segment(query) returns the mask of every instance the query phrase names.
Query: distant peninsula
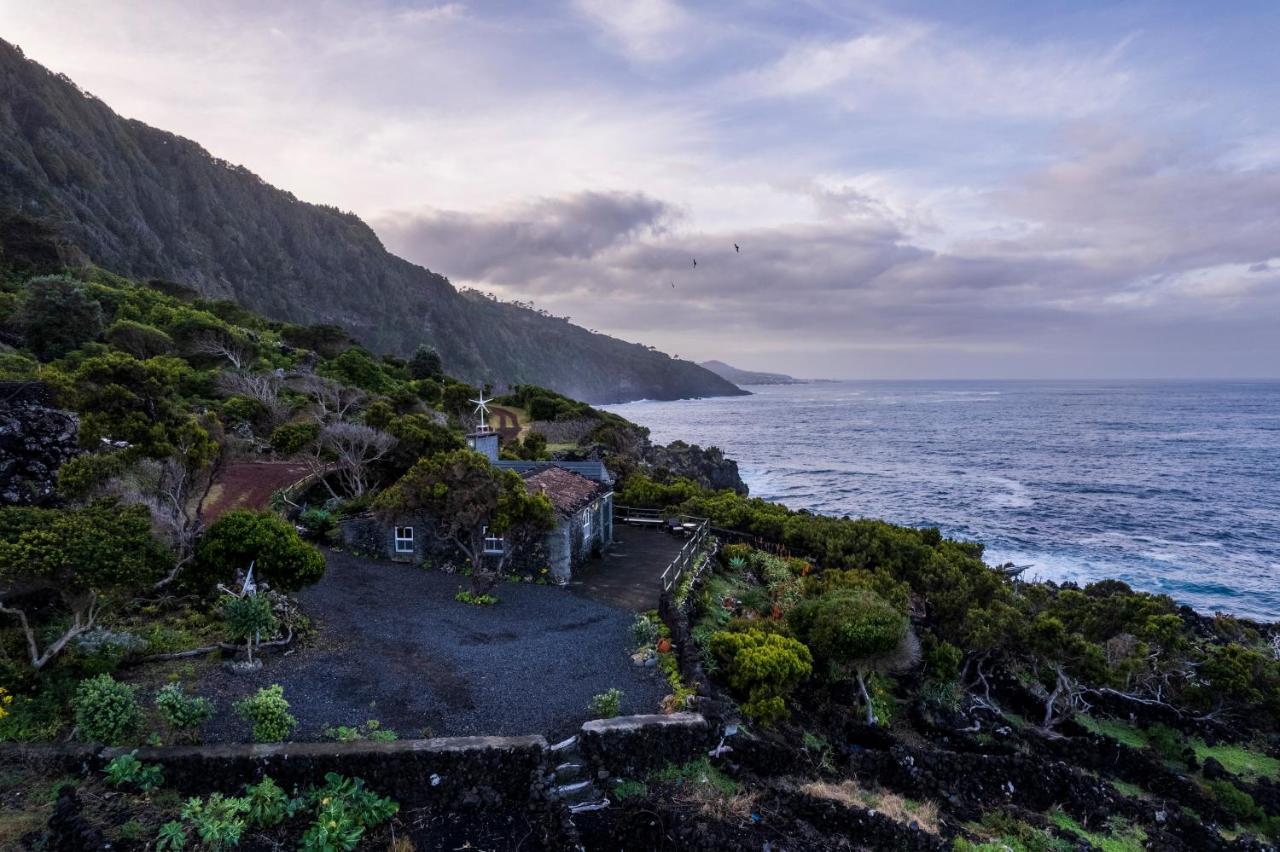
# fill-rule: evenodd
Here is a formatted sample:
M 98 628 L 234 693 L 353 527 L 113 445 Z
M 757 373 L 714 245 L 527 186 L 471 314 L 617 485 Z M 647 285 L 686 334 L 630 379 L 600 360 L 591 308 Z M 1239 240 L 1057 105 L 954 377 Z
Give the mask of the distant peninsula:
M 718 360 L 700 362 L 700 366 L 739 386 L 746 385 L 784 385 L 809 383 L 805 380 L 779 373 L 752 371 L 740 369 Z

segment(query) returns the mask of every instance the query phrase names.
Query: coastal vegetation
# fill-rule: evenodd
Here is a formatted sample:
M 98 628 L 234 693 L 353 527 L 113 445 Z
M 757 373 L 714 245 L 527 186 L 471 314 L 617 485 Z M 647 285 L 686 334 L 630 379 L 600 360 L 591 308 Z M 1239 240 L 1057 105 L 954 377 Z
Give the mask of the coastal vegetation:
M 1028 582 L 984 562 L 982 545 L 880 521 L 799 513 L 658 465 L 644 429 L 551 391 L 522 384 L 498 399 L 551 431 L 567 423 L 555 446 L 528 433 L 513 450 L 523 457 L 603 458 L 618 476 L 616 503 L 710 519 L 719 549 L 699 553 L 670 595 L 671 612 L 639 615 L 628 638 L 636 656 L 670 692 L 664 711 L 713 707 L 742 728 L 729 761 L 707 758 L 619 781 L 618 820 L 645 813 L 750 832 L 765 802 L 816 819 L 807 807 L 884 815 L 883 831 L 919 832 L 962 848 L 1126 848 L 1163 843 L 1175 829 L 1223 843 L 1276 835 L 1280 672 L 1273 627 L 1223 615 L 1206 616 L 1111 580 L 1080 587 Z M 462 435 L 477 388 L 450 378 L 428 349 L 406 361 L 369 353 L 332 328 L 287 325 L 165 285 L 133 282 L 96 268 L 20 268 L 0 266 L 0 379 L 32 396 L 33 417 L 75 416 L 44 487 L 28 486 L 0 517 L 0 740 L 77 740 L 133 748 L 146 743 L 197 743 L 213 729 L 265 744 L 299 736 L 309 696 L 279 683 L 273 669 L 315 629 L 291 597 L 321 580 L 341 521 L 365 512 L 428 515 L 467 558 L 471 586 L 457 600 L 491 605 L 506 566 L 483 556 L 486 537 L 533 538 L 552 521 L 548 501 L 463 448 Z M 350 779 L 325 779 L 330 805 L 303 790 L 229 788 L 182 803 L 157 771 L 127 752 L 103 776 L 74 783 L 106 786 L 127 799 L 139 825 L 111 824 L 115 842 L 155 842 L 155 848 L 231 847 L 252 831 L 318 848 L 350 848 L 396 820 L 390 803 Z M 212 517 L 226 467 L 246 459 L 294 464 L 303 480 L 277 493 L 271 510 L 225 506 Z M 201 694 L 198 671 L 262 665 L 267 678 L 233 697 Z M 373 722 L 325 726 L 329 740 L 391 742 L 398 734 Z M 605 684 L 582 714 L 610 718 L 635 696 Z M 1036 798 L 1037 777 L 1069 765 L 1056 802 Z M 998 773 L 1003 794 L 972 786 L 970 775 Z M 928 768 L 928 777 L 892 768 L 885 754 Z M 681 459 L 710 458 L 678 446 Z

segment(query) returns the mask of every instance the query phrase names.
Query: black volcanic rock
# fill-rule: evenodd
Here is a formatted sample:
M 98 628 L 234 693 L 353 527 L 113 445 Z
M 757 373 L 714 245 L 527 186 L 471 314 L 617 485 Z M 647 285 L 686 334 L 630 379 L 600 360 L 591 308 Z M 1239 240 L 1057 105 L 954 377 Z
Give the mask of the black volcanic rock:
M 44 505 L 54 502 L 58 468 L 80 453 L 77 443 L 78 418 L 72 413 L 52 407 L 49 403 L 49 392 L 43 384 L 31 382 L 0 382 L 0 505 Z
M 442 276 L 388 253 L 373 231 L 354 214 L 304 202 L 268 184 L 244 168 L 215 158 L 194 142 L 117 115 L 107 105 L 23 56 L 19 49 L 0 40 L 0 218 L 17 214 L 52 224 L 68 242 L 111 271 L 140 278 L 158 278 L 191 286 L 207 297 L 231 299 L 273 319 L 303 324 L 341 324 L 370 349 L 407 355 L 423 342 L 438 349 L 449 372 L 474 382 L 494 380 L 541 385 L 589 402 L 618 402 L 641 398 L 669 399 L 742 393 L 734 385 L 693 363 L 586 330 L 537 312 L 458 291 Z

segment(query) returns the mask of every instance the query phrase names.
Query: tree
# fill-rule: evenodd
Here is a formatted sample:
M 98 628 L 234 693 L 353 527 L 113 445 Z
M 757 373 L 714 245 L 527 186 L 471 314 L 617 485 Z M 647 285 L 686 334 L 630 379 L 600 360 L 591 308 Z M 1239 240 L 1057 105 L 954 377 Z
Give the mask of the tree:
M 409 375 L 414 379 L 437 379 L 443 376 L 443 364 L 440 356 L 435 349 L 421 344 L 415 351 L 408 363 Z
M 362 496 L 368 488 L 371 466 L 389 452 L 395 446 L 395 438 L 386 433 L 363 424 L 340 421 L 323 425 L 320 430 L 315 452 L 310 461 L 313 471 L 326 486 L 334 498 L 343 496 L 330 485 L 326 474 L 331 473 L 336 475 L 344 495 L 352 497 Z
M 174 453 L 163 459 L 143 459 L 110 484 L 110 490 L 125 503 L 145 506 L 151 515 L 155 531 L 167 542 L 174 554 L 173 568 L 155 584 L 156 589 L 162 588 L 172 582 L 194 557 L 196 543 L 203 530 L 203 504 L 211 489 L 222 458 L 220 442 L 205 426 L 216 427 L 216 421 L 198 423 L 192 417 L 174 436 Z
M 798 637 L 810 648 L 818 659 L 840 670 L 851 672 L 862 695 L 868 724 L 876 724 L 875 710 L 865 681 L 872 672 L 896 670 L 914 665 L 919 655 L 919 643 L 915 641 L 905 614 L 870 589 L 843 589 L 803 601 L 792 611 L 789 620 Z
M 228 396 L 237 396 L 244 397 L 258 403 L 266 420 L 264 431 L 268 434 L 288 416 L 290 406 L 281 396 L 283 381 L 270 373 L 239 371 L 237 372 L 221 372 L 217 375 L 216 382 L 218 389 Z
M 193 335 L 187 348 L 191 355 L 204 355 L 226 360 L 234 370 L 239 371 L 251 364 L 255 360 L 257 354 L 253 345 L 230 333 L 220 330 L 213 329 Z
M 191 368 L 181 358 L 157 357 L 142 361 L 122 352 L 113 352 L 87 358 L 78 365 L 66 380 L 71 404 L 82 416 L 79 434 L 82 445 L 96 449 L 103 438 L 125 441 L 138 452 L 155 457 L 165 457 L 174 451 L 173 430 L 188 420 L 178 395 L 179 385 L 193 374 Z
M 492 588 L 516 552 L 554 525 L 554 509 L 545 495 L 528 493 L 523 480 L 514 472 L 497 470 L 481 455 L 465 449 L 421 459 L 394 485 L 378 497 L 377 506 L 386 514 L 407 513 L 424 515 L 467 556 L 472 566 L 472 592 L 483 595 Z M 504 541 L 501 553 L 485 554 L 486 536 L 501 536 Z
M 234 579 L 238 572 L 245 572 L 253 565 L 256 578 L 281 591 L 294 591 L 318 581 L 324 574 L 324 558 L 318 550 L 301 539 L 293 525 L 273 513 L 247 510 L 234 510 L 217 519 L 209 528 L 197 546 L 196 557 L 202 576 L 209 585 Z
M 366 393 L 357 387 L 320 376 L 310 374 L 299 378 L 296 385 L 299 391 L 310 397 L 316 408 L 317 419 L 321 422 L 345 419 L 362 405 L 366 398 Z
M 29 280 L 17 318 L 28 345 L 40 360 L 50 360 L 63 356 L 86 342 L 97 338 L 103 331 L 103 315 L 101 305 L 89 295 L 82 283 L 65 276 L 42 276 Z
M 68 511 L 24 508 L 0 508 L 0 613 L 16 618 L 26 640 L 32 666 L 38 671 L 56 657 L 72 639 L 94 627 L 102 607 L 129 593 L 150 587 L 169 564 L 170 556 L 152 534 L 149 514 L 142 506 L 122 507 L 112 501 L 100 501 L 82 509 Z M 18 597 L 38 592 L 53 592 L 71 617 L 70 626 L 58 626 L 59 634 L 42 649 L 38 642 L 56 622 L 43 626 L 33 625 L 27 611 L 17 604 Z

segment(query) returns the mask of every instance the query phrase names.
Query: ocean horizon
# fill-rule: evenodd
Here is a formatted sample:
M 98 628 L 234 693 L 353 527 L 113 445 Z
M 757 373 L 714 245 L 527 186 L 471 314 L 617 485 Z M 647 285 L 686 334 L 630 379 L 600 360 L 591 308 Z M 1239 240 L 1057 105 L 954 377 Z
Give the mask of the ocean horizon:
M 606 407 L 650 429 L 654 442 L 680 440 L 718 448 L 736 461 L 753 496 L 824 514 L 880 518 L 905 525 L 938 527 L 945 535 L 983 542 L 988 563 L 1031 564 L 1025 578 L 1085 583 L 1115 577 L 1143 590 L 1166 594 L 1205 613 L 1220 612 L 1266 621 L 1280 621 L 1280 379 L 1007 380 L 823 380 L 791 385 L 750 386 L 753 396 L 620 404 Z

